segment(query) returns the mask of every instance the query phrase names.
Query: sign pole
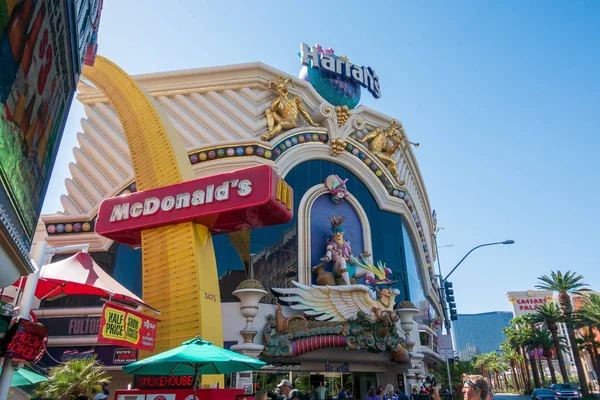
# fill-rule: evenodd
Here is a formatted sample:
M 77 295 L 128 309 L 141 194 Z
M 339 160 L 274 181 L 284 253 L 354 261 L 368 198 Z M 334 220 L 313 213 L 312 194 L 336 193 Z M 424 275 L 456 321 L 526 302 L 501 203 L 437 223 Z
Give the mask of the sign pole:
M 451 374 L 450 369 L 449 360 L 450 359 L 446 358 L 446 362 L 448 378 L 448 385 L 450 390 L 450 394 L 453 395 L 453 388 Z
M 42 242 L 38 242 L 31 256 L 34 263 L 35 271 L 29 275 L 23 291 L 23 296 L 19 306 L 19 311 L 16 319 L 22 318 L 29 319 L 29 316 L 35 292 L 41 269 L 45 262 L 47 243 L 43 240 Z M 1 374 L 0 375 L 0 399 L 6 399 L 8 395 L 15 369 L 11 358 L 5 358 Z

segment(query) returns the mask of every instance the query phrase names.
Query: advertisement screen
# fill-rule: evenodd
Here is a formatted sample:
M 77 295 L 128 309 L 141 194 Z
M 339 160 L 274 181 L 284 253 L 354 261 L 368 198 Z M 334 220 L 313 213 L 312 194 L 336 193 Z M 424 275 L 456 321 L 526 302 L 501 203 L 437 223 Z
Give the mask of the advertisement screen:
M 69 28 L 69 18 L 66 7 L 68 2 L 57 0 L 0 0 L 0 183 L 1 199 L 5 199 L 3 206 L 13 218 L 12 223 L 19 231 L 19 237 L 29 246 L 37 221 L 75 87 Z

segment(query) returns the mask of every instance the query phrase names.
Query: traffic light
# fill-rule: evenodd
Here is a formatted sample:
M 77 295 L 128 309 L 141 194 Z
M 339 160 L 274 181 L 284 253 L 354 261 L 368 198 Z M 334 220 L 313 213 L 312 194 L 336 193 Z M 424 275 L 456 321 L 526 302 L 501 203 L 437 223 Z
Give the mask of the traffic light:
M 453 284 L 450 282 L 445 281 L 447 282 L 444 282 L 445 296 L 446 300 L 448 304 L 448 308 L 450 320 L 455 321 L 458 319 L 454 295 Z
M 450 282 L 446 282 L 448 281 L 444 282 L 445 294 L 446 301 L 449 303 L 455 301 L 454 298 L 453 284 Z
M 454 321 L 458 320 L 457 312 L 456 308 L 456 304 L 453 302 L 449 302 L 448 305 L 450 320 Z

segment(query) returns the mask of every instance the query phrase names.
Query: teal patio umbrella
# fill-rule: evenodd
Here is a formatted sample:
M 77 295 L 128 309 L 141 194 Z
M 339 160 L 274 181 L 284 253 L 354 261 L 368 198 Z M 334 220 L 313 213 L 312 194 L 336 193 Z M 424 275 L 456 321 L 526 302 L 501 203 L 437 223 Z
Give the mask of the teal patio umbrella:
M 47 380 L 47 378 L 34 372 L 28 370 L 23 368 L 15 370 L 11 381 L 11 387 L 18 386 L 23 386 L 30 385 L 42 382 Z M 2 370 L 0 366 L 0 374 Z
M 197 337 L 191 340 L 184 342 L 181 346 L 122 367 L 127 373 L 141 375 L 161 375 L 176 376 L 189 375 L 194 376 L 195 383 L 199 375 L 212 374 L 229 374 L 237 372 L 259 369 L 267 363 L 217 346 L 198 337 Z

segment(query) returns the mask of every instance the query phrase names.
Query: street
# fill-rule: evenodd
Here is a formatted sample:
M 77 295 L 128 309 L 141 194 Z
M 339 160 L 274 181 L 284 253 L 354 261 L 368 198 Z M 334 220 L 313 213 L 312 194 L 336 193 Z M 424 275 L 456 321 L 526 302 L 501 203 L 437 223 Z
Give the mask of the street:
M 506 394 L 494 394 L 494 400 L 530 400 L 531 396 L 526 395 Z

